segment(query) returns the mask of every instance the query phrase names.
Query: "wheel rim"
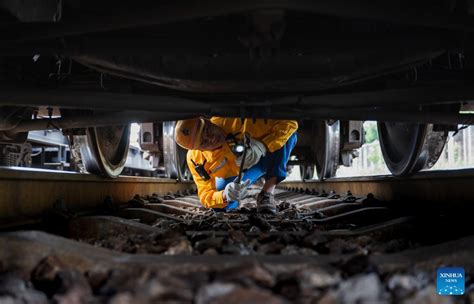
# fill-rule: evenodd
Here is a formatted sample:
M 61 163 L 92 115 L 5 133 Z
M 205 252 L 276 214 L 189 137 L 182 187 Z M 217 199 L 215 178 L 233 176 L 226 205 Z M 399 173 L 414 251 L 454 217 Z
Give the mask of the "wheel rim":
M 85 170 L 90 173 L 112 178 L 119 176 L 125 166 L 128 153 L 130 134 L 130 125 L 124 126 L 96 127 L 86 129 L 86 136 L 75 136 L 75 139 L 78 143 L 80 148 L 81 160 Z
M 19 123 L 24 120 L 30 120 L 33 112 L 33 108 L 24 107 L 6 106 L 0 106 L 0 120 L 3 124 L 15 126 Z M 0 131 L 0 142 L 17 143 L 19 144 L 27 142 L 28 132 L 12 133 L 8 131 Z
M 176 179 L 183 181 L 188 181 L 192 179 L 191 173 L 188 168 L 186 158 L 187 150 L 177 145 L 174 139 L 175 122 L 163 122 L 163 149 L 164 163 L 166 174 L 169 178 Z
M 435 164 L 441 154 L 447 139 L 448 132 L 444 131 L 439 132 L 433 131 L 433 124 L 415 124 L 384 122 L 377 122 L 380 144 L 384 160 L 388 168 L 392 174 L 398 176 L 412 174 L 420 170 L 430 168 Z
M 313 147 L 318 178 L 322 180 L 336 176 L 336 172 L 339 165 L 340 151 L 340 122 L 338 121 L 331 122 L 325 121 L 319 121 L 314 124 L 313 134 L 315 139 Z

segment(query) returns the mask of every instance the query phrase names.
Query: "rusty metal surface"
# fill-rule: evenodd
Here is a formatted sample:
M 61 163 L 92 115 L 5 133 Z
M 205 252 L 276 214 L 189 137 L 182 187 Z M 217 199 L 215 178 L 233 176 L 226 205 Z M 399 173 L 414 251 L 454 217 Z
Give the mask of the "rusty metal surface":
M 309 257 L 300 255 L 292 256 L 283 256 L 271 255 L 231 257 L 225 256 L 214 256 L 210 258 L 206 256 L 192 256 L 140 255 L 133 255 L 120 253 L 78 242 L 61 237 L 39 231 L 24 231 L 16 232 L 0 233 L 0 260 L 9 260 L 11 267 L 20 267 L 31 270 L 38 261 L 53 253 L 69 257 L 70 266 L 83 267 L 93 267 L 96 263 L 105 266 L 128 267 L 147 262 L 155 262 L 141 266 L 162 268 L 164 264 L 188 264 L 184 266 L 203 264 L 219 266 L 229 265 L 249 261 L 257 261 L 267 264 L 295 264 L 299 263 L 306 264 L 322 265 L 341 260 L 342 255 L 320 256 Z M 461 257 L 468 257 L 462 262 L 470 272 L 474 271 L 474 261 L 470 258 L 474 253 L 474 237 L 470 236 L 440 244 L 419 248 L 411 249 L 401 253 L 397 253 L 381 255 L 375 255 L 370 259 L 385 266 L 386 271 L 392 271 L 397 268 L 410 267 L 417 263 L 419 267 L 431 269 L 436 266 L 438 259 L 444 258 L 447 265 L 449 260 L 455 264 L 459 262 Z M 457 249 L 453 255 L 453 248 Z
M 75 211 L 96 208 L 106 202 L 116 204 L 122 204 L 127 202 L 136 194 L 142 195 L 156 193 L 164 195 L 169 192 L 173 193 L 195 188 L 194 183 L 179 183 L 175 180 L 137 177 L 120 177 L 115 180 L 103 179 L 92 175 L 42 170 L 30 170 L 11 168 L 0 168 L 0 216 L 0 223 L 4 224 L 8 221 L 22 220 L 26 221 L 33 220 L 42 215 L 45 211 L 56 208 Z
M 322 182 L 318 181 L 294 182 L 284 182 L 279 185 L 280 188 L 301 191 L 308 191 L 312 190 L 320 193 L 323 192 L 329 193 L 333 191 L 337 193 L 346 193 L 349 189 L 354 196 L 365 196 L 371 192 L 378 199 L 385 201 L 390 201 L 410 203 L 415 202 L 429 202 L 430 205 L 437 204 L 462 204 L 474 200 L 474 194 L 472 187 L 474 180 L 474 169 L 463 169 L 461 170 L 433 171 L 421 172 L 414 176 L 410 177 L 377 176 L 369 177 L 341 178 L 328 179 Z
M 22 219 L 25 223 L 33 222 L 47 210 L 56 209 L 63 211 L 72 211 L 93 209 L 105 204 L 119 205 L 127 203 L 135 194 L 146 196 L 156 192 L 161 198 L 150 201 L 146 208 L 174 216 L 178 214 L 191 216 L 196 212 L 206 212 L 200 205 L 198 197 L 194 195 L 182 195 L 186 190 L 195 189 L 194 183 L 179 183 L 173 180 L 135 177 L 121 177 L 116 180 L 108 180 L 89 175 L 82 175 L 73 173 L 9 168 L 0 168 L 0 221 L 3 227 Z M 284 182 L 279 187 L 293 190 L 277 193 L 275 197 L 278 201 L 286 200 L 299 209 L 309 211 L 322 210 L 329 214 L 338 210 L 354 211 L 352 206 L 347 204 L 351 195 L 335 196 L 330 193 L 346 193 L 349 189 L 353 195 L 362 200 L 371 192 L 378 200 L 409 204 L 427 202 L 431 204 L 452 205 L 473 201 L 474 193 L 470 190 L 473 179 L 473 170 L 457 170 L 440 172 L 424 172 L 409 178 L 396 178 L 392 176 L 336 179 L 332 179 L 321 182 L 314 181 L 304 182 Z M 248 209 L 254 207 L 254 202 L 245 203 L 241 206 Z M 166 195 L 172 192 L 176 195 Z M 321 219 L 314 219 L 317 223 Z

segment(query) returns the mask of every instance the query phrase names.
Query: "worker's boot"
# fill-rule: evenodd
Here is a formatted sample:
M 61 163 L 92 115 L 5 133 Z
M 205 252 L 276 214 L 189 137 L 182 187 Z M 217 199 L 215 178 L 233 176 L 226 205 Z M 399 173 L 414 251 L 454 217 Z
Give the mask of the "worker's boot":
M 274 214 L 278 211 L 277 210 L 273 194 L 262 191 L 258 194 L 257 199 L 257 211 L 260 213 L 270 213 Z

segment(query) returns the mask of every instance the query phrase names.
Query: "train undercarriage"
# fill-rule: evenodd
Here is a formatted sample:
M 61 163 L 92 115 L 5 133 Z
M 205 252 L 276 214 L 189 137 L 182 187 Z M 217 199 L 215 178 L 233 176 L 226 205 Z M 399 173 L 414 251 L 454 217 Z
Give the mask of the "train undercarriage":
M 350 166 L 364 140 L 363 120 L 376 120 L 384 159 L 392 175 L 405 176 L 432 167 L 436 162 L 447 140 L 448 132 L 457 130 L 458 126 L 472 124 L 474 55 L 472 5 L 469 1 L 444 0 L 434 1 L 391 1 L 387 3 L 354 3 L 350 1 L 247 1 L 236 3 L 205 1 L 198 6 L 192 1 L 184 1 L 170 4 L 162 1 L 142 1 L 138 3 L 103 1 L 99 3 L 87 0 L 41 1 L 0 1 L 2 40 L 0 51 L 0 120 L 1 164 L 29 166 L 27 132 L 48 129 L 61 130 L 67 138 L 75 166 L 81 170 L 111 178 L 117 177 L 125 166 L 129 145 L 130 123 L 142 123 L 141 146 L 152 154 L 155 167 L 163 166 L 166 176 L 182 180 L 191 179 L 185 161 L 185 152 L 173 142 L 173 121 L 198 116 L 228 116 L 246 118 L 296 119 L 300 122 L 299 139 L 291 164 L 300 165 L 302 179 L 334 177 L 340 165 Z

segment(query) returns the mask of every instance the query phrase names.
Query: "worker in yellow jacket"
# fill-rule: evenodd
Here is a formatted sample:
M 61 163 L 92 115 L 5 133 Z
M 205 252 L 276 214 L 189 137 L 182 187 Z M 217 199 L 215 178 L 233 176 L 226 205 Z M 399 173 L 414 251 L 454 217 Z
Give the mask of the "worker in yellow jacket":
M 229 210 L 237 208 L 240 200 L 246 195 L 247 187 L 263 176 L 266 180 L 262 190 L 257 197 L 257 211 L 262 212 L 276 213 L 276 209 L 273 194 L 276 185 L 286 178 L 286 166 L 297 139 L 296 131 L 298 127 L 297 122 L 292 120 L 248 119 L 214 117 L 209 120 L 204 118 L 197 118 L 178 121 L 175 128 L 175 141 L 184 148 L 189 150 L 187 154 L 187 162 L 198 189 L 199 198 L 205 207 Z M 244 134 L 249 135 L 249 141 L 244 163 L 242 183 L 236 181 L 243 155 L 238 149 L 242 147 Z

